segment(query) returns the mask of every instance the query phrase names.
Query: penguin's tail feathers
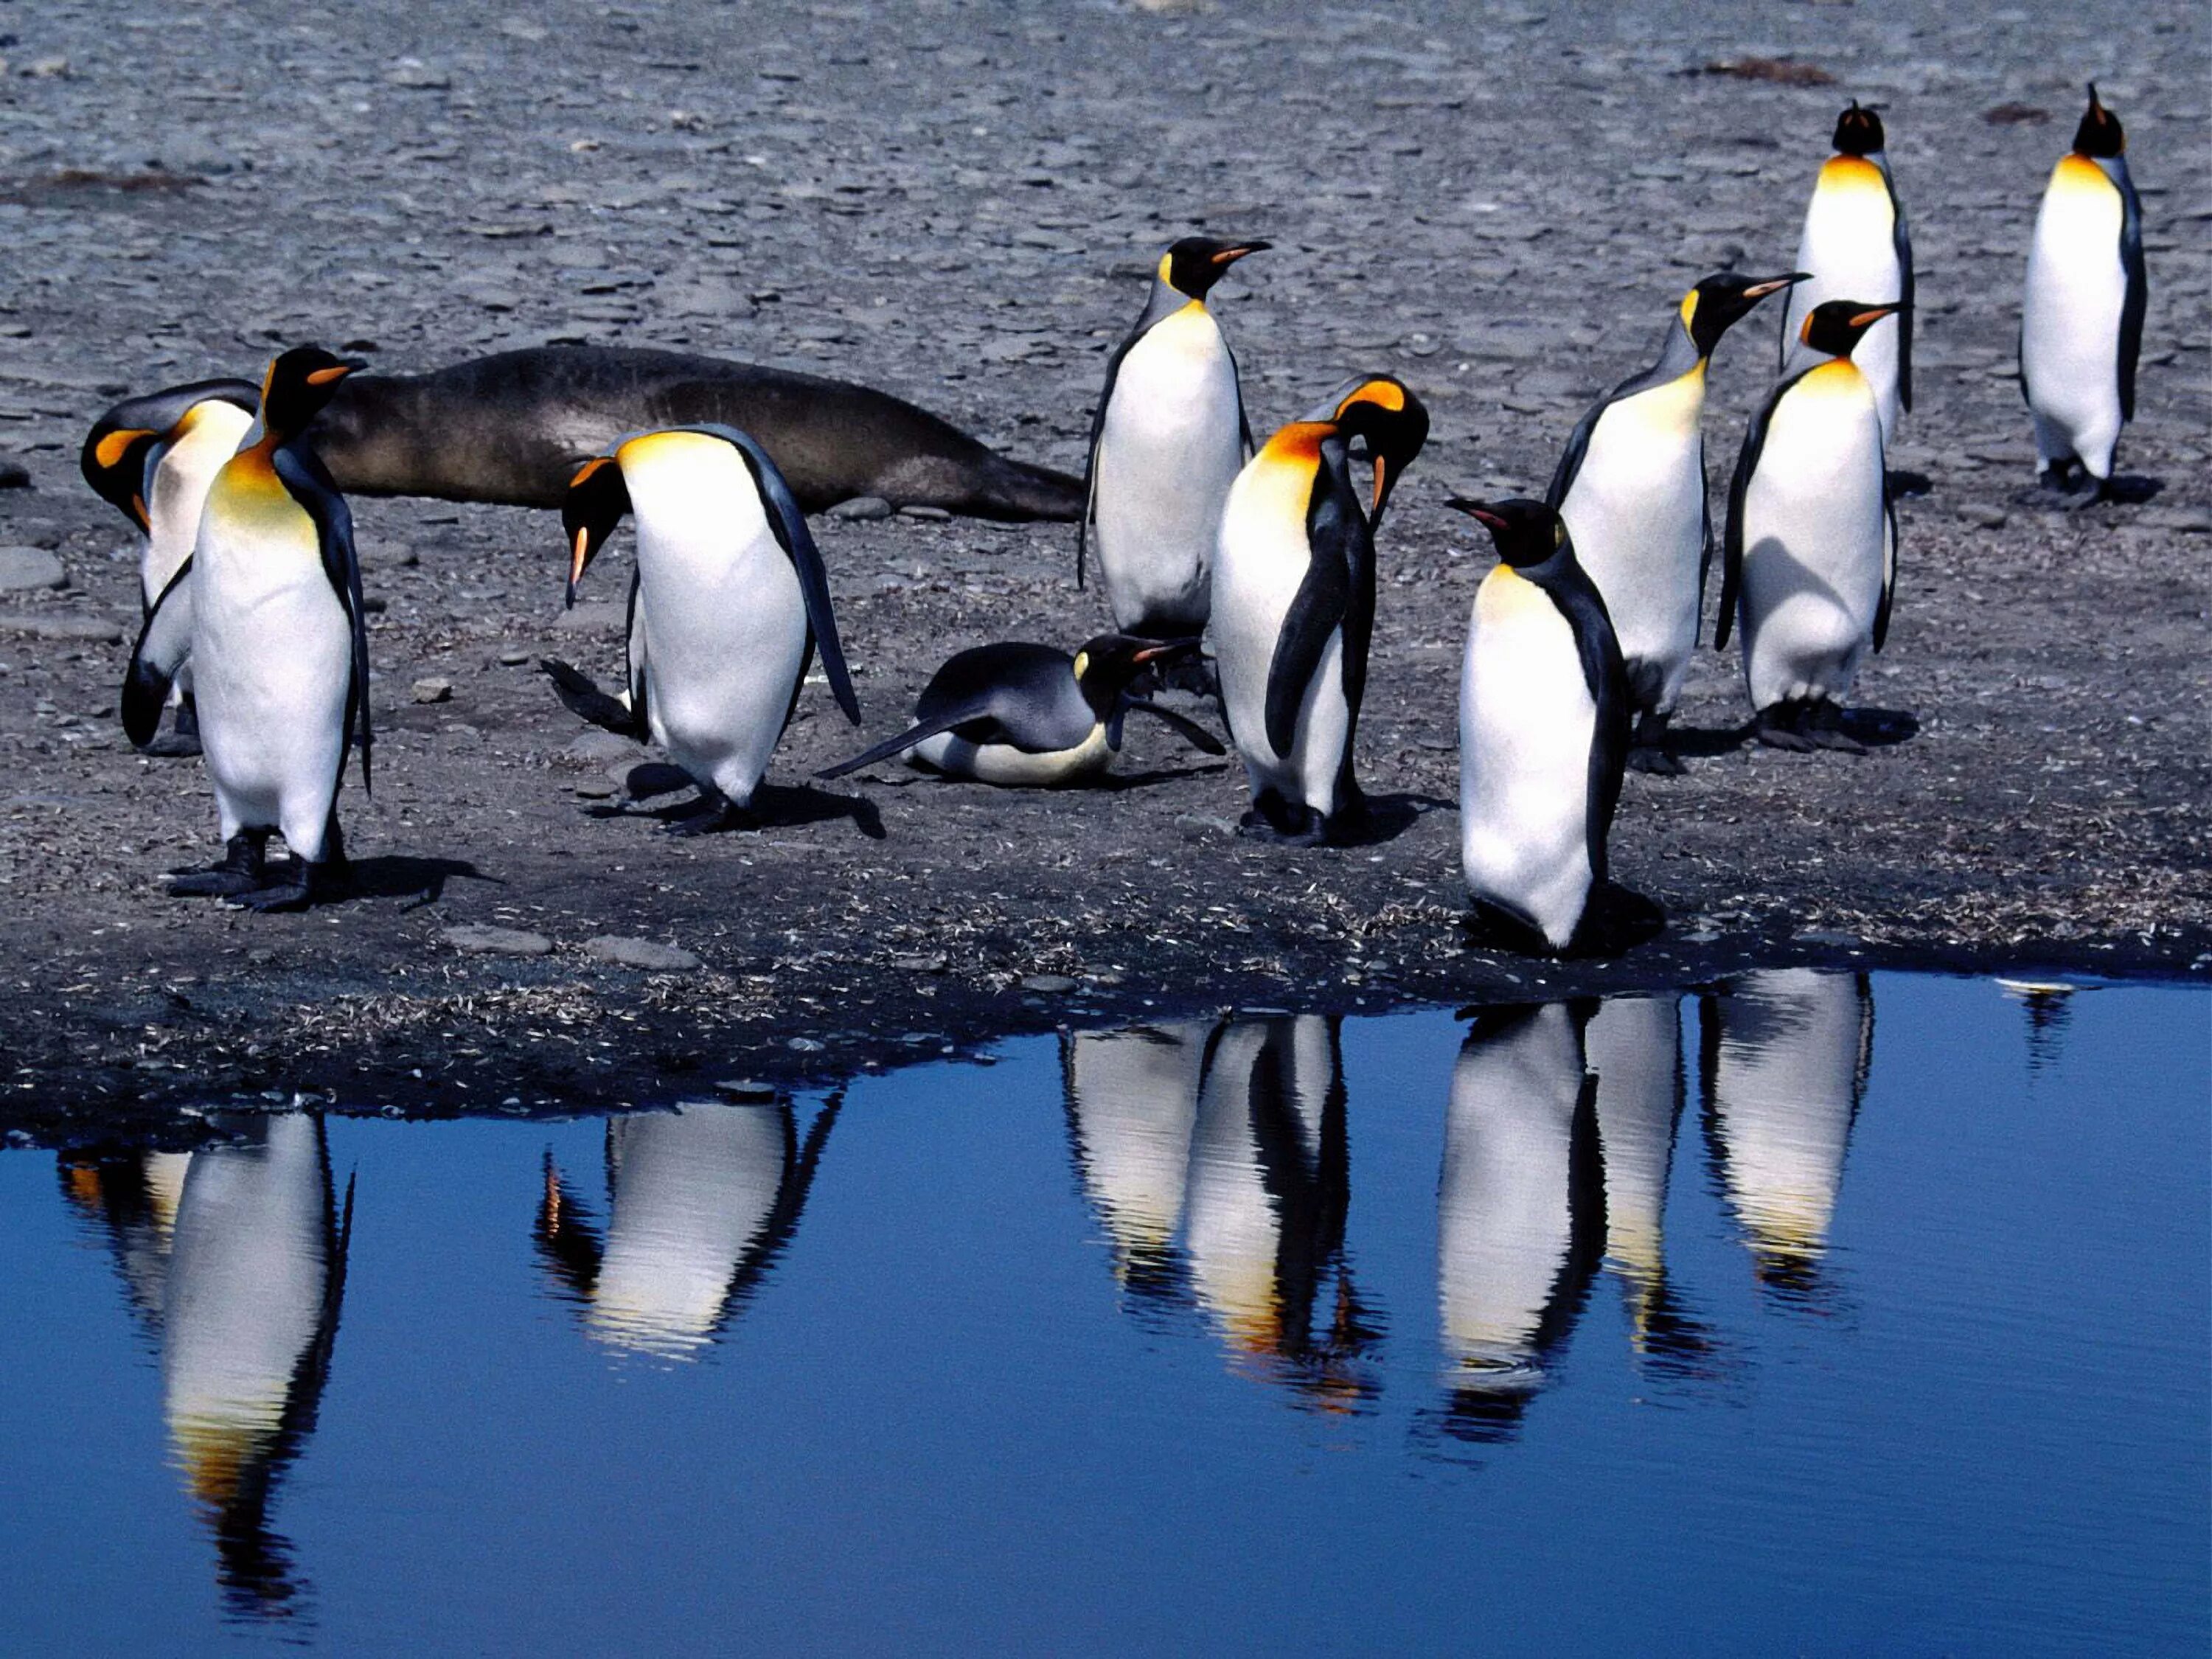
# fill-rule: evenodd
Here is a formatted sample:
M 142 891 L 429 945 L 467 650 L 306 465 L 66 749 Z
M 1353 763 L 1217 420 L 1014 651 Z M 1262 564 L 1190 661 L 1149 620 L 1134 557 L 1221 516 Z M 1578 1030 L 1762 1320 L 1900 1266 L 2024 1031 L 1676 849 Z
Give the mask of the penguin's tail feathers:
M 589 677 L 559 659 L 547 658 L 540 659 L 539 668 L 551 680 L 556 696 L 570 711 L 592 725 L 643 742 L 647 734 L 642 722 L 627 702 L 603 692 Z

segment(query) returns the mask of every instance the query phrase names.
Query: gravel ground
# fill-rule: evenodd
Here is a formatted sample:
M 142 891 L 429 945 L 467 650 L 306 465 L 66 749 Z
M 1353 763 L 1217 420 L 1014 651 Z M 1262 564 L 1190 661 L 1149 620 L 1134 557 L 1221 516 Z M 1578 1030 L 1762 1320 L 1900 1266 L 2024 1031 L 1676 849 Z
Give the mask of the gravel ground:
M 2 4 L 0 451 L 30 482 L 1 497 L 0 599 L 0 882 L 10 961 L 0 981 L 5 1125 L 41 1137 L 244 1089 L 415 1111 L 586 1104 L 954 1052 L 1013 1028 L 1228 1001 L 1369 1007 L 1695 977 L 1773 956 L 2202 975 L 2209 969 L 2206 564 L 2212 545 L 2207 14 L 2181 2 L 2063 9 L 1638 4 L 1611 14 L 1291 5 L 542 5 L 470 24 L 426 6 L 41 4 Z M 813 687 L 779 756 L 771 828 L 672 844 L 644 817 L 592 816 L 644 754 L 580 728 L 529 665 L 550 652 L 608 678 L 618 661 L 619 551 L 564 617 L 558 526 L 523 510 L 357 502 L 374 617 L 379 787 L 342 802 L 367 896 L 298 918 L 255 918 L 160 896 L 162 870 L 213 854 L 214 808 L 197 763 L 138 758 L 112 717 L 136 605 L 133 551 L 74 471 L 83 428 L 118 393 L 259 365 L 276 345 L 311 337 L 399 371 L 549 340 L 668 345 L 844 375 L 908 396 L 1025 458 L 1079 470 L 1091 400 L 1158 246 L 1194 228 L 1273 240 L 1216 293 L 1262 432 L 1358 368 L 1396 371 L 1429 401 L 1436 428 L 1389 521 L 1361 769 L 1391 832 L 1368 848 L 1292 852 L 1233 840 L 1241 779 L 1139 725 L 1119 787 L 1074 795 L 1011 794 L 882 768 L 818 793 L 795 786 L 860 742 Z M 1669 933 L 1616 963 L 1540 966 L 1468 949 L 1455 876 L 1455 685 L 1468 599 L 1488 563 L 1447 493 L 1539 489 L 1582 406 L 1648 358 L 1680 292 L 1711 267 L 1782 270 L 1844 97 L 1881 100 L 1920 261 L 1919 399 L 1893 459 L 1933 484 L 1906 504 L 1898 617 L 1859 696 L 1917 728 L 1860 760 L 1747 748 L 1735 660 L 1702 656 L 1681 714 L 1698 750 L 1685 779 L 1629 778 L 1613 843 L 1617 874 L 1671 912 Z M 2153 280 L 2138 409 L 2121 461 L 2148 500 L 2068 514 L 2041 505 L 2011 362 L 2029 220 L 2091 76 L 2128 125 Z M 1075 641 L 1105 623 L 1102 600 L 1073 586 L 1073 529 L 899 518 L 817 525 L 871 734 L 889 732 L 944 654 L 995 637 Z M 1723 344 L 1707 421 L 1717 486 L 1773 368 L 1771 315 Z

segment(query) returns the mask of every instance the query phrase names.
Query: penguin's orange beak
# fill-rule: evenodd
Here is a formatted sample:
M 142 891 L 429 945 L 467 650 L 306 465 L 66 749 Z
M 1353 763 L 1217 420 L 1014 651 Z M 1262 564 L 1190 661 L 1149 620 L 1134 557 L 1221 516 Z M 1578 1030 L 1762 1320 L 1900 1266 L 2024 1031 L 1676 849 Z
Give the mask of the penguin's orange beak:
M 1813 273 L 1800 271 L 1788 273 L 1773 279 L 1753 284 L 1742 291 L 1746 300 L 1759 300 L 1809 279 Z
M 572 608 L 575 601 L 578 586 L 594 550 L 589 526 L 579 526 L 574 531 L 571 551 L 571 561 L 566 592 L 566 605 Z
M 1211 263 L 1218 266 L 1225 267 L 1250 254 L 1268 250 L 1273 245 L 1266 240 L 1256 240 L 1218 250 L 1211 255 Z
M 1850 319 L 1851 327 L 1864 328 L 1882 318 L 1899 312 L 1902 308 L 1902 302 L 1890 302 L 1871 307 L 1853 314 Z

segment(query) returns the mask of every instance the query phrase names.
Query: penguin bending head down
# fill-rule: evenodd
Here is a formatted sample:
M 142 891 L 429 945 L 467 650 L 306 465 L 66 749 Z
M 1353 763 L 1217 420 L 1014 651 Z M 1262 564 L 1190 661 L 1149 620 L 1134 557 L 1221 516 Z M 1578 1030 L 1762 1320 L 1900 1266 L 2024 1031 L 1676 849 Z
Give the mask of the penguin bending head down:
M 1783 322 L 1781 366 L 1785 373 L 1812 359 L 1800 337 L 1804 318 L 1822 301 L 1850 296 L 1867 303 L 1896 302 L 1898 310 L 1871 330 L 1853 356 L 1875 392 L 1885 445 L 1893 440 L 1900 410 L 1911 409 L 1911 347 L 1914 317 L 1914 271 L 1906 220 L 1887 158 L 1885 131 L 1878 112 L 1853 100 L 1838 118 L 1833 135 L 1834 155 L 1822 166 L 1808 207 L 1796 263 L 1808 276 L 1791 292 Z
M 752 798 L 793 709 L 817 643 L 832 695 L 854 725 L 860 719 L 841 646 L 821 556 L 781 471 L 750 437 L 731 428 L 707 425 L 646 431 L 624 439 L 576 471 L 562 512 L 571 549 L 568 601 L 587 567 L 625 514 L 637 519 L 637 544 L 628 623 L 626 730 L 659 744 L 701 789 L 699 811 L 668 826 L 674 834 L 701 834 L 750 817 Z M 565 666 L 547 665 L 558 684 Z
M 1478 909 L 1512 937 L 1559 953 L 1576 941 L 1594 896 L 1607 885 L 1608 833 L 1620 795 L 1629 733 L 1627 678 L 1604 601 L 1577 560 L 1574 544 L 1560 515 L 1545 503 L 1523 499 L 1487 503 L 1453 498 L 1447 504 L 1474 517 L 1491 532 L 1502 562 L 1485 578 L 1474 601 L 1462 672 L 1460 706 L 1462 858 L 1463 876 Z
M 1704 278 L 1683 298 L 1656 362 L 1594 404 L 1576 427 L 1551 483 L 1546 500 L 1565 520 L 1581 565 L 1600 591 L 1620 644 L 1638 724 L 1627 763 L 1641 770 L 1674 776 L 1684 769 L 1662 745 L 1697 642 L 1712 540 L 1707 503 L 1701 421 L 1710 358 L 1724 332 L 1765 298 L 1806 279 L 1803 271 L 1761 279 L 1724 271 Z
M 1121 632 L 1157 638 L 1200 633 L 1207 623 L 1210 568 L 1223 502 L 1253 447 L 1233 357 L 1205 297 L 1235 261 L 1270 247 L 1266 241 L 1186 237 L 1162 253 L 1145 311 L 1110 360 L 1091 428 L 1085 512 L 1078 531 L 1078 580 L 1084 584 L 1086 551 L 1093 544 L 1111 612 Z
M 359 745 L 364 789 L 369 786 L 371 737 L 365 616 L 349 512 L 301 434 L 345 378 L 365 366 L 311 346 L 289 349 L 272 362 L 262 387 L 258 420 L 210 484 L 192 550 L 148 615 L 123 690 L 120 712 L 127 736 L 142 748 L 153 738 L 173 681 L 190 659 L 203 746 L 227 844 L 226 858 L 208 870 L 178 873 L 169 890 L 176 896 L 216 895 L 254 910 L 302 909 L 319 896 L 327 874 L 344 862 L 335 803 L 347 748 Z M 268 880 L 263 858 L 270 830 L 280 830 L 294 857 L 286 878 Z
M 2048 488 L 2072 491 L 2087 474 L 2093 501 L 2107 493 L 2119 432 L 2134 414 L 2136 368 L 2148 295 L 2140 204 L 2124 158 L 2125 139 L 2120 121 L 2100 102 L 2094 85 L 2069 153 L 2057 163 L 2037 214 L 2028 266 L 2020 337 L 2022 390 L 2034 424 L 2039 480 Z
M 1132 708 L 1161 720 L 1206 754 L 1221 755 L 1224 748 L 1210 732 L 1180 715 L 1131 696 L 1128 687 L 1146 665 L 1166 663 L 1198 649 L 1197 639 L 1161 641 L 1110 633 L 1090 640 L 1073 656 L 1049 646 L 1017 641 L 999 642 L 958 652 L 937 671 L 917 700 L 914 725 L 898 735 L 817 775 L 824 779 L 836 778 L 904 751 L 911 763 L 954 776 L 1009 787 L 1049 787 L 1084 782 L 1104 772 L 1121 745 L 1124 719 Z
M 1212 588 L 1212 622 L 1224 714 L 1248 774 L 1252 803 L 1242 825 L 1248 833 L 1308 844 L 1343 837 L 1364 819 L 1364 803 L 1353 772 L 1354 738 L 1364 686 L 1375 605 L 1374 532 L 1397 478 L 1421 450 L 1430 425 L 1426 410 L 1408 388 L 1390 375 L 1357 377 L 1270 439 L 1238 474 L 1222 514 Z M 1352 477 L 1355 442 L 1372 467 L 1371 496 L 1364 501 Z
M 1722 599 L 1714 645 L 1724 649 L 1733 624 L 1741 620 L 1746 686 L 1756 715 L 1755 735 L 1765 744 L 1801 750 L 1818 746 L 1863 753 L 1863 746 L 1842 728 L 1842 707 L 1869 647 L 1879 652 L 1886 639 L 1894 588 L 1897 526 L 1887 489 L 1881 422 L 1872 388 L 1850 359 L 1853 348 L 1898 306 L 1838 300 L 1821 303 L 1805 319 L 1802 341 L 1820 358 L 1777 385 L 1751 423 L 1730 486 Z

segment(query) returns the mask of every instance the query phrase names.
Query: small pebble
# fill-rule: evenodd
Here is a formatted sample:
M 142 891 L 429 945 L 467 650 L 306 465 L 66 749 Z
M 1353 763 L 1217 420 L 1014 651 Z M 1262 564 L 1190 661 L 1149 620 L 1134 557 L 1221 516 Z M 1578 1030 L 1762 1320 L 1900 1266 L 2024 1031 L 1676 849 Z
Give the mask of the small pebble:
M 459 951 L 472 954 L 491 954 L 520 957 L 544 957 L 552 952 L 552 942 L 547 936 L 531 931 L 496 926 L 462 925 L 442 929 L 441 937 Z
M 848 499 L 828 508 L 827 517 L 844 520 L 878 520 L 893 517 L 895 510 L 889 501 L 878 496 L 868 495 Z
M 718 1092 L 730 1098 L 744 1101 L 773 1101 L 778 1091 L 774 1084 L 761 1079 L 721 1079 L 713 1085 Z
M 507 646 L 499 652 L 497 660 L 502 666 L 516 666 L 527 665 L 532 660 L 533 653 L 530 649 L 518 646 Z
M 945 972 L 948 965 L 946 957 L 942 955 L 909 956 L 895 958 L 891 964 L 894 969 L 901 971 L 934 974 Z
M 436 676 L 415 679 L 411 686 L 412 700 L 418 704 L 434 704 L 450 701 L 454 689 L 451 680 Z
M 928 505 L 915 504 L 900 507 L 899 514 L 911 519 L 931 521 L 947 521 L 951 515 L 945 508 Z
M 52 553 L 39 548 L 24 546 L 0 546 L 0 591 L 23 591 L 66 587 L 69 579 L 60 561 Z
M 588 779 L 574 786 L 574 794 L 586 799 L 602 800 L 612 798 L 620 793 L 620 785 L 611 778 Z
M 1020 981 L 1022 990 L 1040 994 L 1065 994 L 1077 989 L 1079 981 L 1071 977 L 1056 975 L 1034 975 L 1026 976 Z
M 702 966 L 700 957 L 682 948 L 639 938 L 602 934 L 586 942 L 583 952 L 594 960 L 650 972 L 690 972 Z

